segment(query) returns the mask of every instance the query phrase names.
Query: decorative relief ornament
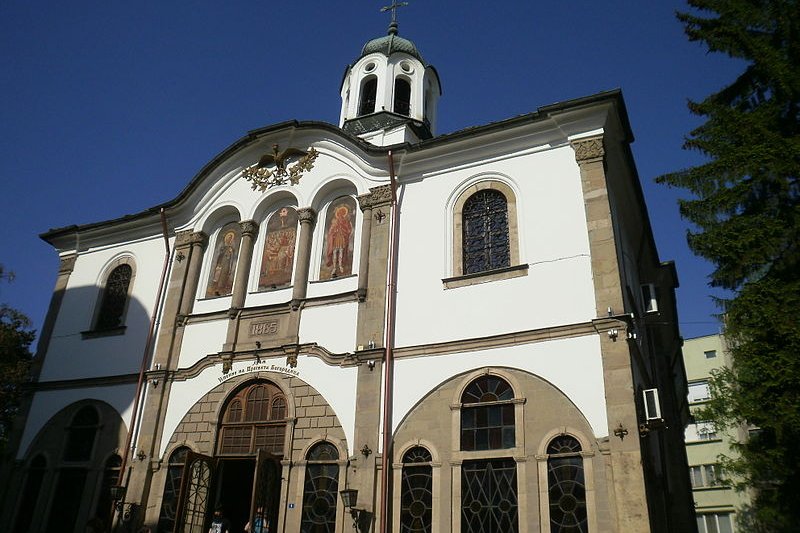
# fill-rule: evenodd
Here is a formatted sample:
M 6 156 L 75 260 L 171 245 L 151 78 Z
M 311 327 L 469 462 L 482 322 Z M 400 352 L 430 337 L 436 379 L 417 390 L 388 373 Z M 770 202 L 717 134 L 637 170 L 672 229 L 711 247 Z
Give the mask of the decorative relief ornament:
M 317 151 L 312 147 L 307 152 L 296 148 L 288 148 L 282 152 L 279 151 L 279 144 L 273 144 L 273 153 L 263 155 L 256 164 L 244 169 L 242 174 L 245 179 L 252 182 L 252 189 L 264 191 L 272 187 L 290 183 L 295 186 L 299 181 L 304 171 L 310 171 L 318 155 Z M 286 167 L 287 159 L 299 157 L 298 161 L 290 167 Z M 274 169 L 270 170 L 266 167 L 275 164 Z

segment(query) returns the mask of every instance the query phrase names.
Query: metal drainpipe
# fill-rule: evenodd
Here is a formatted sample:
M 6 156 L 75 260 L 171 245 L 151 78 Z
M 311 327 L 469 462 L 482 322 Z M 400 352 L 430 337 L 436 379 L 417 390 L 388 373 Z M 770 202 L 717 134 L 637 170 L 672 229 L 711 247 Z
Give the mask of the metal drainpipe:
M 396 254 L 398 237 L 397 226 L 398 213 L 396 183 L 393 155 L 391 150 L 387 152 L 392 193 L 390 223 L 389 261 L 387 277 L 388 292 L 387 297 L 386 327 L 384 393 L 383 432 L 381 468 L 381 502 L 380 533 L 388 533 L 389 513 L 390 508 L 388 497 L 390 454 L 392 439 L 393 375 L 393 352 L 395 328 L 396 286 Z
M 131 421 L 127 436 L 120 467 L 120 476 L 125 476 L 133 437 L 138 417 L 139 404 L 144 384 L 144 377 L 148 364 L 157 317 L 159 313 L 167 273 L 170 261 L 171 252 L 169 243 L 166 216 L 164 208 L 161 208 L 160 212 L 162 231 L 165 247 L 165 254 L 163 267 L 156 298 L 156 304 L 151 319 L 147 338 L 142 358 L 132 412 Z M 112 508 L 110 528 L 113 526 L 117 509 L 115 504 Z M 127 487 L 130 477 L 130 472 L 127 472 L 125 487 Z

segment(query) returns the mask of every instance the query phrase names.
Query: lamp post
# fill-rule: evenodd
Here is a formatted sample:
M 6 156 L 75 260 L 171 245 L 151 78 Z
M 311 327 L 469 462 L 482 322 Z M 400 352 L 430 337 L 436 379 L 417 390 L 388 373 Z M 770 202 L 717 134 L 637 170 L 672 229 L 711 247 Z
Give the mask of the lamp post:
M 341 498 L 345 508 L 349 509 L 353 522 L 353 527 L 358 533 L 359 529 L 359 522 L 362 511 L 355 508 L 357 501 L 358 489 L 344 489 L 340 491 Z

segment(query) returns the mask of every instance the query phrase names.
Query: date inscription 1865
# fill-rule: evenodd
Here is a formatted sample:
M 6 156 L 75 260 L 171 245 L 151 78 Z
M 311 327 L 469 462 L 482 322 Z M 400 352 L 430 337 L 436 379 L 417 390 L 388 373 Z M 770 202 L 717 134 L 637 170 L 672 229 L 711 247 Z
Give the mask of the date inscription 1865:
M 273 320 L 271 321 L 252 323 L 250 326 L 250 336 L 267 336 L 276 335 L 278 332 L 278 320 Z

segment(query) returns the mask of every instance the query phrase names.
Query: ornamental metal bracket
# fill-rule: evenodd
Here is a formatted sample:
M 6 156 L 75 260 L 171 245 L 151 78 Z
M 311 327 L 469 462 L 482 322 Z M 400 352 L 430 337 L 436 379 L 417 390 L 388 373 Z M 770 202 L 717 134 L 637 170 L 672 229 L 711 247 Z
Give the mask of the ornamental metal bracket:
M 252 183 L 252 190 L 257 189 L 262 192 L 273 187 L 288 184 L 297 185 L 303 173 L 311 170 L 319 153 L 313 147 L 306 151 L 295 148 L 288 148 L 281 152 L 278 144 L 273 144 L 273 153 L 263 155 L 256 164 L 245 168 L 242 173 L 243 177 Z M 291 158 L 299 158 L 294 165 L 287 167 L 287 161 Z M 266 167 L 273 165 L 274 169 L 270 170 Z

